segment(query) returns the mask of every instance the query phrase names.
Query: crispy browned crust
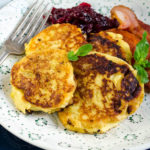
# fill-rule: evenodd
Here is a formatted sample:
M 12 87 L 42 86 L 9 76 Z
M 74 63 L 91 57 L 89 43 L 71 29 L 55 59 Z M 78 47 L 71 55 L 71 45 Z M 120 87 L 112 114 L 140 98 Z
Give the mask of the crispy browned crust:
M 27 56 L 14 65 L 11 71 L 11 81 L 12 85 L 23 91 L 25 100 L 35 105 L 40 106 L 44 108 L 53 108 L 58 107 L 62 105 L 65 105 L 70 101 L 67 99 L 72 97 L 75 89 L 75 84 L 72 65 L 71 64 L 68 60 L 66 55 L 67 55 L 65 51 L 57 50 L 51 50 L 47 51 L 39 52 Z
M 80 46 L 87 43 L 83 35 L 82 34 L 81 29 L 77 28 L 77 26 L 69 24 L 70 23 L 66 23 L 62 24 L 56 24 L 52 25 L 41 31 L 41 32 L 31 39 L 28 45 L 26 45 L 26 53 L 27 55 L 30 53 L 37 51 L 41 51 L 51 49 L 63 49 L 67 51 L 77 51 Z
M 80 88 L 80 84 L 85 81 L 81 79 L 88 77 L 86 76 L 90 76 L 89 82 L 87 79 L 87 84 L 91 83 L 91 82 L 98 74 L 105 75 L 109 78 L 112 75 L 118 72 L 121 72 L 124 76 L 123 80 L 121 82 L 121 90 L 119 91 L 115 91 L 113 99 L 115 100 L 115 102 L 119 103 L 121 102 L 117 102 L 117 101 L 122 99 L 122 98 L 127 101 L 129 101 L 133 99 L 134 98 L 138 97 L 139 93 L 141 92 L 141 88 L 138 81 L 131 71 L 130 71 L 128 66 L 125 63 L 124 65 L 115 63 L 106 59 L 104 56 L 97 56 L 96 54 L 90 55 L 89 55 L 79 59 L 78 61 L 73 63 L 75 70 L 75 76 L 76 78 L 80 83 L 77 88 L 88 89 L 85 85 L 85 87 L 82 85 Z M 106 94 L 110 92 L 114 89 L 115 89 L 114 85 L 108 80 L 107 79 L 103 79 L 103 85 L 101 88 L 101 89 L 103 96 L 108 95 Z M 90 91 L 86 92 L 87 91 L 84 92 L 81 90 L 78 91 L 82 91 L 80 95 L 82 97 L 84 97 L 84 95 L 92 95 L 90 94 L 91 92 Z M 84 64 L 91 66 L 89 68 L 85 68 Z M 110 86 L 109 88 L 110 84 L 112 84 L 111 89 Z
M 129 45 L 132 52 L 133 55 L 136 48 L 137 43 L 140 41 L 140 38 L 133 34 L 127 31 L 116 29 L 112 29 L 108 30 L 108 31 L 116 33 L 123 35 L 123 40 L 127 42 Z
M 121 34 L 122 36 L 123 34 L 123 40 L 127 42 L 129 45 L 133 55 L 134 55 L 134 52 L 136 48 L 136 46 L 140 40 L 141 39 L 137 36 L 127 31 L 122 30 L 118 29 L 112 29 L 108 30 L 108 31 Z M 149 93 L 150 91 L 150 83 L 149 81 L 146 85 L 145 83 L 145 91 Z M 143 25 L 147 30 L 148 28 L 148 26 L 142 22 L 140 21 L 139 20 L 140 25 Z M 147 70 L 149 79 L 150 79 L 150 71 L 148 68 Z M 150 58 L 150 52 L 148 55 L 148 58 Z M 133 62 L 134 64 L 134 59 Z
M 88 38 L 88 42 L 90 42 L 92 44 L 95 51 L 111 55 L 111 56 L 115 56 L 124 60 L 126 60 L 126 59 L 122 53 L 121 48 L 118 44 L 117 46 L 117 41 L 113 40 L 107 33 L 108 32 L 102 32 L 98 33 L 90 34 Z
M 136 77 L 136 74 L 132 67 L 123 61 L 114 57 L 108 55 L 102 54 L 95 53 L 87 55 L 89 56 L 82 57 L 76 62 L 73 63 L 75 71 L 75 76 L 77 80 L 77 89 L 75 93 L 74 99 L 74 104 L 66 108 L 61 112 L 59 112 L 59 117 L 64 126 L 68 129 L 71 130 L 84 133 L 101 133 L 106 132 L 106 127 L 108 127 L 107 130 L 113 127 L 118 123 L 129 115 L 135 112 L 141 103 L 143 99 L 144 95 L 144 91 L 143 84 L 139 83 Z M 119 73 L 117 77 L 116 75 L 112 81 L 112 77 L 118 73 Z M 119 83 L 115 83 L 116 78 Z M 121 74 L 123 78 L 119 79 Z

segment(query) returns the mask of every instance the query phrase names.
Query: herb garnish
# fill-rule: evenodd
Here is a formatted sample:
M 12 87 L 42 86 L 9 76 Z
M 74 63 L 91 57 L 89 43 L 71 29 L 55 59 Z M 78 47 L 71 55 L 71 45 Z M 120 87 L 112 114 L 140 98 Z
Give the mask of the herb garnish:
M 137 71 L 138 74 L 140 78 L 142 83 L 147 83 L 149 82 L 147 70 L 146 72 L 145 68 L 150 68 L 150 63 L 146 58 L 149 52 L 149 44 L 146 38 L 147 34 L 147 32 L 144 32 L 143 35 L 143 37 L 141 41 L 136 45 L 136 49 L 134 53 L 134 58 L 135 62 L 134 67 Z M 79 59 L 78 56 L 86 56 L 93 48 L 94 47 L 90 44 L 86 44 L 82 46 L 81 46 L 75 54 L 73 51 L 68 52 L 68 59 L 71 61 L 77 61 Z
M 143 35 L 143 37 L 141 41 L 136 45 L 136 49 L 134 53 L 134 58 L 135 62 L 134 67 L 137 71 L 138 74 L 140 78 L 142 83 L 146 83 L 149 82 L 147 70 L 146 72 L 145 68 L 150 68 L 150 63 L 146 58 L 149 52 L 149 44 L 146 38 L 147 34 L 147 32 L 144 32 Z
M 86 44 L 84 45 L 83 45 L 79 48 L 77 52 L 75 53 L 72 51 L 68 52 L 68 59 L 71 61 L 77 61 L 78 60 L 78 56 L 86 56 L 93 48 L 92 44 Z

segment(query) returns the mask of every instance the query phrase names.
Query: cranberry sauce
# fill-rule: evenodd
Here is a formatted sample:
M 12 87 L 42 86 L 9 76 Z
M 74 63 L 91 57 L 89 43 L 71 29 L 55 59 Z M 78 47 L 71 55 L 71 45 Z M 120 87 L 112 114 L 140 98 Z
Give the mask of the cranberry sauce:
M 57 23 L 61 24 L 62 23 L 70 23 L 76 25 L 82 29 L 83 33 L 88 33 L 86 34 L 93 32 L 91 33 L 96 33 L 102 30 L 104 30 L 118 27 L 119 23 L 115 19 L 111 19 L 98 13 L 92 9 L 90 4 L 86 3 L 82 3 L 78 6 L 74 7 L 70 9 L 54 8 L 52 9 L 51 14 L 48 20 L 48 23 L 56 24 Z

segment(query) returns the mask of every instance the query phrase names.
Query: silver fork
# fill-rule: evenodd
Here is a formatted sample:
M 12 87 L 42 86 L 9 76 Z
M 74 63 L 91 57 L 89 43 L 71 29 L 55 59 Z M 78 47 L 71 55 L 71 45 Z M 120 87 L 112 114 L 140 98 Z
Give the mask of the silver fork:
M 43 28 L 48 18 L 50 13 L 49 10 L 46 14 L 47 9 L 49 5 L 48 2 L 45 6 L 44 4 L 43 6 L 44 0 L 39 3 L 39 1 L 36 1 L 30 8 L 24 17 L 20 22 L 15 29 L 11 34 L 7 40 L 6 40 L 4 44 L 6 49 L 2 53 L 0 56 L 0 65 L 1 65 L 3 61 L 7 58 L 8 55 L 13 54 L 20 55 L 24 54 L 24 43 L 25 43 L 30 40 L 33 35 L 35 35 L 40 32 Z M 43 19 L 43 15 L 45 14 L 45 16 Z

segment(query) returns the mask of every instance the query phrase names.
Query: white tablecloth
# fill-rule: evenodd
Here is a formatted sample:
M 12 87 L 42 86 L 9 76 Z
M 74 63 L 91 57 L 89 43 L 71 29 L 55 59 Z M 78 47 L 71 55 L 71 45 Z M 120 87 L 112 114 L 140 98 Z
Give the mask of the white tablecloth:
M 5 5 L 11 1 L 13 0 L 0 0 L 0 8 L 4 7 Z

